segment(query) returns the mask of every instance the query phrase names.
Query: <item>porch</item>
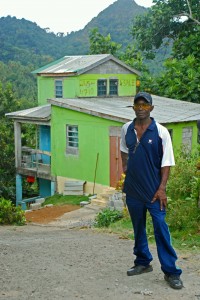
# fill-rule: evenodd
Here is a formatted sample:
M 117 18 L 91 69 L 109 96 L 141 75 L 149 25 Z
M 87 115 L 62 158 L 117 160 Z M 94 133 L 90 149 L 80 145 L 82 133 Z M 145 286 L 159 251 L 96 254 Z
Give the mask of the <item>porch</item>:
M 20 159 L 17 165 L 16 170 L 18 174 L 26 176 L 31 176 L 44 179 L 51 180 L 51 152 L 37 149 L 33 149 L 28 147 L 22 146 L 21 151 Z

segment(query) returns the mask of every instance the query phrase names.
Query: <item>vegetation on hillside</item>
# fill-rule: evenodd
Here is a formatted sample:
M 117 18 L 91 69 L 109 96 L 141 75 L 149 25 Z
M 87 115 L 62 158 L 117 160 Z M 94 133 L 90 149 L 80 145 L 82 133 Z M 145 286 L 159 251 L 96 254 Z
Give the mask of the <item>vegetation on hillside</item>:
M 12 200 L 14 203 L 15 197 L 15 176 L 16 172 L 15 167 L 15 158 L 14 135 L 14 125 L 12 120 L 8 119 L 5 115 L 7 113 L 19 110 L 30 107 L 29 101 L 25 99 L 20 99 L 13 90 L 12 85 L 8 83 L 4 85 L 0 84 L 0 147 L 1 151 L 0 170 L 0 197 L 4 197 L 4 198 Z M 29 129 L 24 135 L 24 139 L 29 140 L 33 140 L 29 137 L 32 131 Z
M 143 80 L 142 88 L 146 89 L 154 94 L 173 98 L 188 101 L 200 103 L 200 89 L 199 85 L 200 73 L 200 54 L 199 50 L 200 42 L 200 19 L 199 15 L 200 5 L 199 0 L 187 1 L 189 0 L 172 0 L 168 1 L 160 0 L 154 0 L 154 4 L 146 14 L 137 17 L 134 22 L 132 29 L 132 34 L 137 40 L 138 49 L 142 51 L 148 58 L 152 58 L 157 50 L 160 49 L 161 45 L 167 47 L 170 42 L 173 41 L 172 54 L 170 58 L 165 61 L 165 68 L 161 75 L 157 76 L 150 76 L 149 74 L 145 74 Z
M 25 212 L 20 208 L 22 207 L 16 207 L 12 202 L 12 201 L 4 199 L 5 198 L 0 197 L 0 225 L 25 225 L 26 220 L 25 217 Z

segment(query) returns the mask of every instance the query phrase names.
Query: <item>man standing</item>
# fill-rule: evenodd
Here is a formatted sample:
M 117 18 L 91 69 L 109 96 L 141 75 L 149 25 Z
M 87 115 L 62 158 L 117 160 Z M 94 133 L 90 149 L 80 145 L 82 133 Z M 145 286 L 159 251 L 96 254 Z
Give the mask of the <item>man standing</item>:
M 166 191 L 166 186 L 171 166 L 175 165 L 171 139 L 168 130 L 149 116 L 153 108 L 151 95 L 145 92 L 139 92 L 134 99 L 134 104 L 133 108 L 137 117 L 133 120 L 123 125 L 121 135 L 121 143 L 120 147 L 123 167 L 123 170 L 126 175 L 124 186 L 124 191 L 126 194 L 126 202 L 133 226 L 135 242 L 133 254 L 137 257 L 134 262 L 134 266 L 127 271 L 127 276 L 138 275 L 144 273 L 154 271 L 150 263 L 153 259 L 148 247 L 148 243 L 146 233 L 146 212 L 148 210 L 152 218 L 157 249 L 158 256 L 165 279 L 173 289 L 180 289 L 184 286 L 180 277 L 182 271 L 176 265 L 177 256 L 171 244 L 170 234 L 165 220 L 167 200 Z

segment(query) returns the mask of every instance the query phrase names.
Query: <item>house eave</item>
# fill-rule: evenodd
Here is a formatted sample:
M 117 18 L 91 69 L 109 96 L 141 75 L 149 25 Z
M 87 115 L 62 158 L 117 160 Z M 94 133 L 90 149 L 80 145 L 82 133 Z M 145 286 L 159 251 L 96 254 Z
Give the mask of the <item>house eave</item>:
M 135 117 L 132 109 L 133 103 L 133 97 L 110 97 L 102 98 L 97 97 L 89 98 L 79 98 L 73 99 L 67 98 L 58 99 L 54 98 L 47 101 L 53 106 L 57 106 L 76 111 L 84 113 L 106 119 L 113 120 L 119 122 L 127 122 L 131 120 Z M 157 122 L 167 125 L 168 124 L 179 123 L 186 122 L 184 123 L 193 122 L 200 120 L 200 104 L 189 103 L 179 100 L 171 99 L 154 95 L 152 95 L 153 99 L 154 109 L 151 114 L 152 118 L 153 116 Z
M 57 102 L 57 101 L 52 99 L 48 99 L 49 103 L 51 103 L 53 105 L 64 108 L 79 112 L 88 114 L 89 115 L 98 117 L 110 120 L 124 123 L 130 121 L 130 119 L 125 118 L 107 114 L 108 113 L 103 113 L 95 111 L 88 109 L 83 108 L 76 106 L 73 105 L 73 106 L 66 103 Z
M 47 105 L 36 107 L 31 108 L 14 112 L 5 114 L 6 117 L 14 120 L 15 121 L 26 123 L 40 124 L 43 125 L 50 125 L 51 115 L 51 107 L 48 103 Z

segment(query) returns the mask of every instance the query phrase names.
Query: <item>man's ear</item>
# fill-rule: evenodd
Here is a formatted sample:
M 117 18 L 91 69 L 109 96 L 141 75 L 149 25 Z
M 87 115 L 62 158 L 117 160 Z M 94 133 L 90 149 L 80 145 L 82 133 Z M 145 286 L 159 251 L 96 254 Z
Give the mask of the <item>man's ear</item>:
M 150 111 L 150 112 L 153 111 L 154 107 L 155 106 L 151 106 Z

